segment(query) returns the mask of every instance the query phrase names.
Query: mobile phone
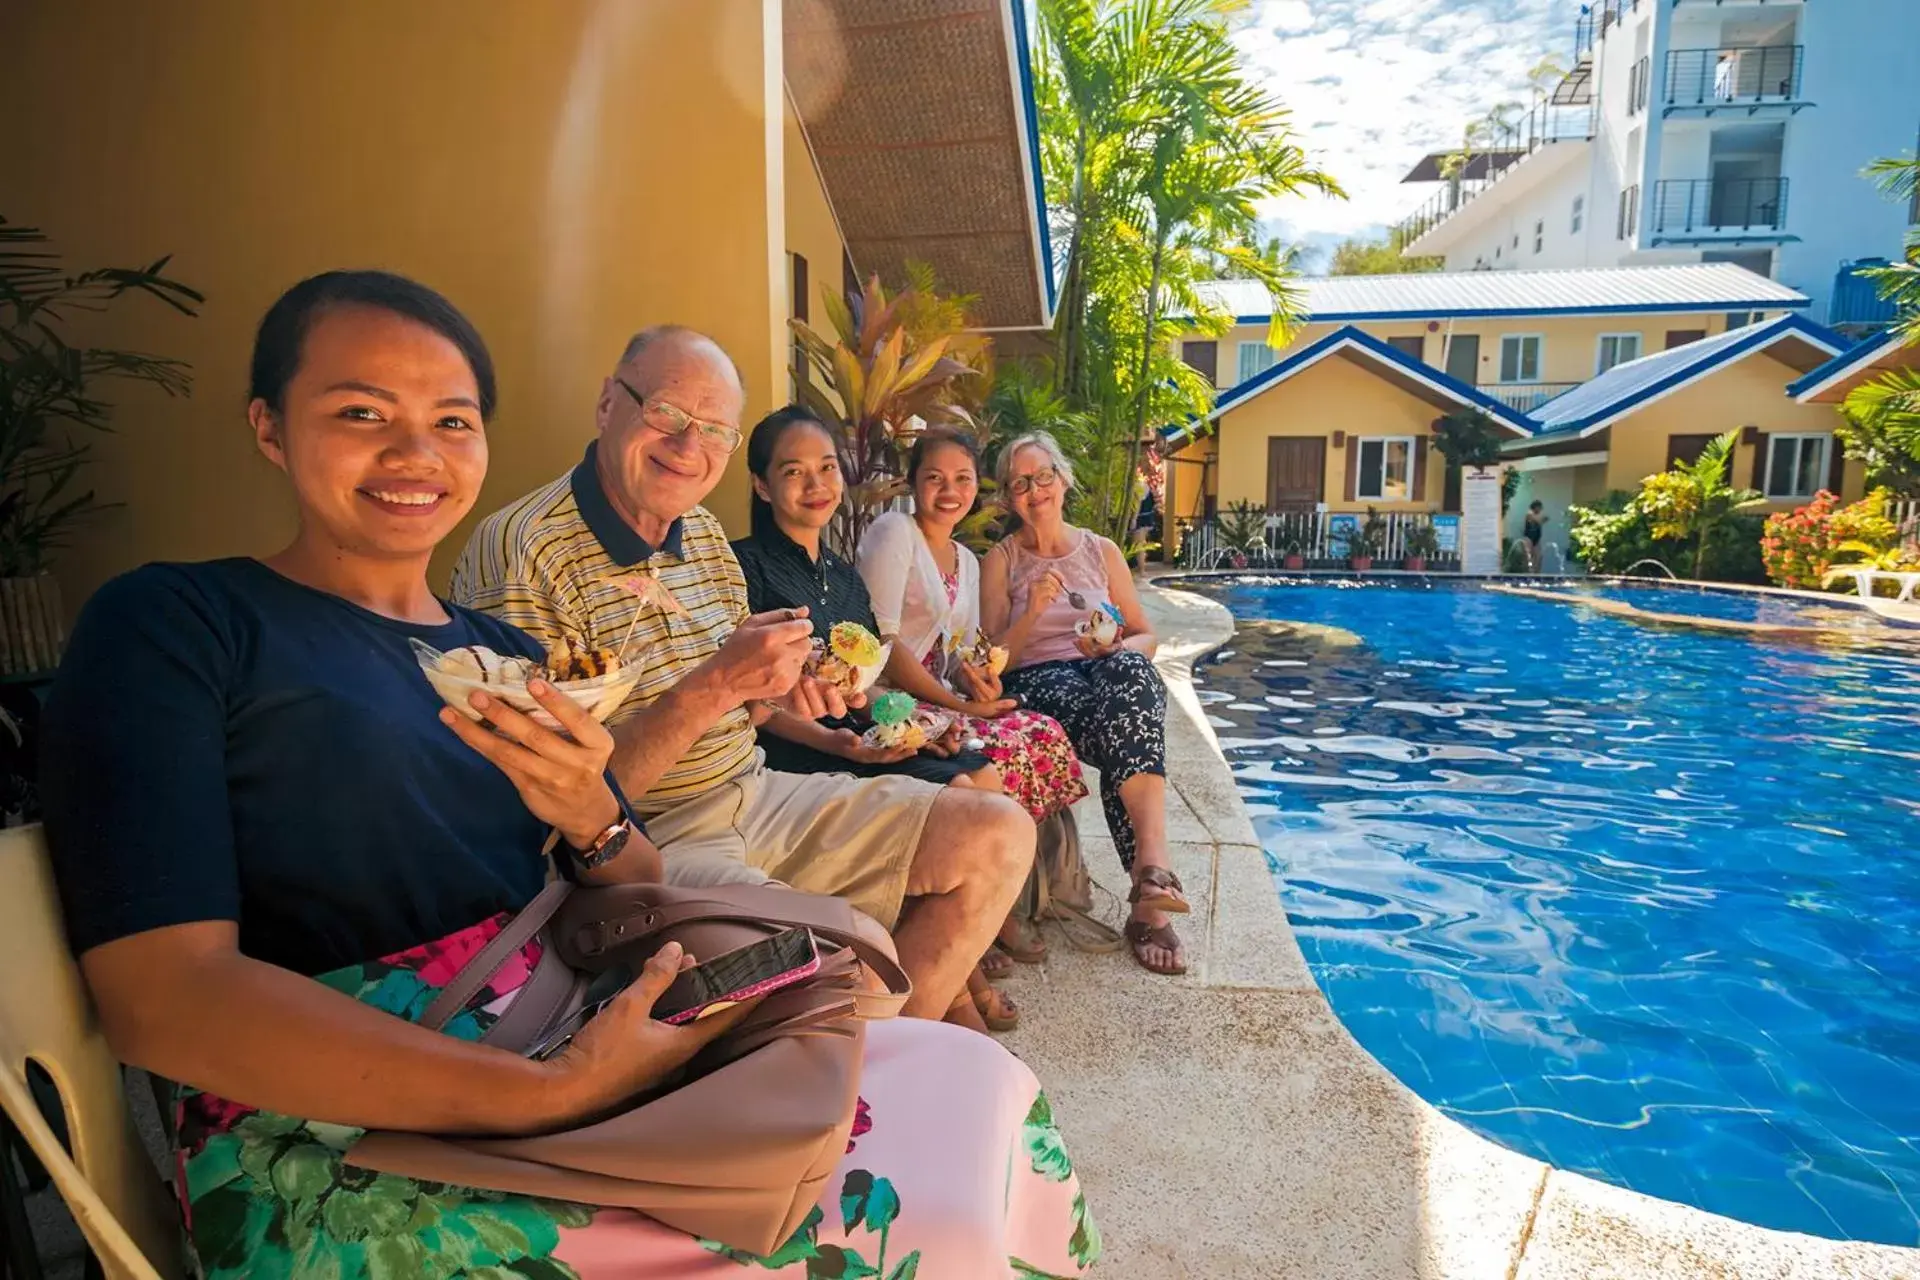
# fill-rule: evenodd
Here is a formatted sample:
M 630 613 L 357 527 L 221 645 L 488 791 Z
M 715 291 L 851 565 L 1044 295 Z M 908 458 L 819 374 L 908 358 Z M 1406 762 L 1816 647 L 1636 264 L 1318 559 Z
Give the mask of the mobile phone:
M 817 945 L 809 930 L 795 927 L 720 956 L 682 972 L 655 1003 L 653 1018 L 680 1026 L 732 1005 L 788 987 L 818 972 L 820 961 Z

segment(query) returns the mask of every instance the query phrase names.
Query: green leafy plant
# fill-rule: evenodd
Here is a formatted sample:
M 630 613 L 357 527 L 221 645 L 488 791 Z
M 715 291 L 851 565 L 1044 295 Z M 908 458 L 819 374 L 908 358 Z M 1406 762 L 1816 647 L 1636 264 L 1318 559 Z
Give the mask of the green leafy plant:
M 962 383 L 980 376 L 978 366 L 987 360 L 988 338 L 965 329 L 965 313 L 947 309 L 911 288 L 889 297 L 877 276 L 870 277 L 861 294 L 844 299 L 823 288 L 823 305 L 835 337 L 830 340 L 799 319 L 789 321 L 815 376 L 804 381 L 802 400 L 839 435 L 847 471 L 847 498 L 835 516 L 835 539 L 850 552 L 873 519 L 909 490 L 905 464 L 915 436 L 929 426 L 942 425 L 981 433 L 980 426 L 963 401 Z
M 1489 415 L 1478 409 L 1460 409 L 1434 420 L 1431 424 L 1434 448 L 1455 465 L 1462 468 L 1491 466 L 1501 462 L 1503 443 L 1507 437 Z
M 1278 197 L 1309 190 L 1339 192 L 1332 179 L 1311 165 L 1280 105 L 1265 92 L 1234 41 L 1231 24 L 1242 0 L 1041 0 L 1036 85 L 1048 203 L 1063 223 L 1060 296 L 1054 339 L 1058 387 L 1073 411 L 1087 415 L 1087 432 L 1073 458 L 1086 494 L 1077 518 L 1121 542 L 1138 506 L 1143 457 L 1153 426 L 1203 413 L 1212 404 L 1212 385 L 1177 357 L 1174 331 L 1223 334 L 1233 323 L 1197 286 L 1225 272 L 1264 283 L 1272 301 L 1271 341 L 1284 344 L 1299 316 L 1290 255 L 1272 252 L 1259 224 L 1263 209 Z
M 1650 530 L 1656 538 L 1693 542 L 1696 548 L 1691 577 L 1700 578 L 1704 573 L 1708 543 L 1714 527 L 1745 503 L 1761 496 L 1753 489 L 1737 488 L 1728 482 L 1731 456 L 1740 435 L 1736 429 L 1715 438 L 1692 464 L 1679 464 L 1644 480 L 1635 504 L 1649 517 Z
M 1427 560 L 1436 556 L 1441 548 L 1437 531 L 1431 521 L 1424 521 L 1409 527 L 1404 540 L 1405 554 L 1410 559 Z
M 1904 496 L 1920 496 L 1920 369 L 1895 369 L 1852 389 L 1840 407 L 1841 421 L 1835 429 L 1847 457 L 1864 462 L 1868 484 L 1884 486 Z
M 1863 461 L 1870 485 L 1883 485 L 1904 496 L 1920 496 L 1920 370 L 1896 368 L 1851 390 L 1840 408 L 1842 422 L 1836 432 L 1848 457 Z M 1901 344 L 1910 346 L 1920 342 L 1920 225 L 1909 230 L 1902 261 L 1859 273 L 1875 282 L 1881 297 L 1895 307 L 1894 335 Z M 1877 160 L 1866 169 L 1890 199 L 1911 203 L 1920 191 L 1920 154 Z
M 153 386 L 170 396 L 187 396 L 191 382 L 188 366 L 181 360 L 118 349 L 77 345 L 68 339 L 66 329 L 79 315 L 100 312 L 130 294 L 143 294 L 185 315 L 193 317 L 204 296 L 166 275 L 169 257 L 139 268 L 101 268 L 67 275 L 44 232 L 0 219 L 0 577 L 33 576 L 48 570 L 53 553 L 66 545 L 77 522 L 103 506 L 79 480 L 92 446 L 73 433 L 111 431 L 114 405 L 103 397 L 100 381 L 108 378 Z
M 1380 555 L 1385 546 L 1387 523 L 1376 507 L 1370 505 L 1366 511 L 1366 518 L 1347 538 L 1347 554 L 1351 560 L 1371 559 Z
M 1250 501 L 1242 500 L 1229 504 L 1219 515 L 1219 543 L 1225 549 L 1242 557 L 1266 550 L 1266 513 L 1263 507 Z

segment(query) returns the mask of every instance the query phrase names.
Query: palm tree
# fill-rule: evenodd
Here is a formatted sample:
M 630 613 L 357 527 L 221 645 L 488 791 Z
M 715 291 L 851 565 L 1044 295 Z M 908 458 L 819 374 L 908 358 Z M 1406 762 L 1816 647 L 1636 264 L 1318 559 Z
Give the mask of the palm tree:
M 1257 203 L 1305 189 L 1339 190 L 1290 140 L 1286 114 L 1245 74 L 1225 21 L 1245 0 L 1043 0 L 1040 9 L 1044 39 L 1040 86 L 1048 181 L 1067 222 L 1062 294 L 1056 325 L 1058 385 L 1071 407 L 1091 419 L 1088 498 L 1093 525 L 1122 538 L 1132 517 L 1135 475 L 1148 422 L 1205 409 L 1212 389 L 1172 355 L 1162 321 L 1173 311 L 1197 318 L 1181 327 L 1221 333 L 1232 319 L 1210 311 L 1194 285 L 1217 275 L 1224 262 L 1238 275 L 1264 282 L 1273 296 L 1272 340 L 1284 340 L 1296 317 L 1285 283 L 1291 260 L 1264 252 L 1257 217 Z
M 1892 370 L 1850 392 L 1841 406 L 1842 424 L 1837 433 L 1849 456 L 1866 462 L 1869 484 L 1884 484 L 1903 494 L 1920 494 L 1920 370 Z M 1860 273 L 1877 281 L 1881 297 L 1893 303 L 1896 311 L 1893 332 L 1902 345 L 1920 344 L 1920 227 L 1908 233 L 1904 261 Z M 1877 160 L 1867 169 L 1890 198 L 1911 202 L 1920 197 L 1920 155 Z

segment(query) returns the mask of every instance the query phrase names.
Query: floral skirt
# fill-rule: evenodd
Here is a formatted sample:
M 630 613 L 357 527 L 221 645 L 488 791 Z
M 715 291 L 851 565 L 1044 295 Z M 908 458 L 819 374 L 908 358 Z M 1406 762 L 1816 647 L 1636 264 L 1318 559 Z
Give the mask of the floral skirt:
M 1004 792 L 1023 806 L 1036 823 L 1065 809 L 1088 794 L 1079 761 L 1063 726 L 1050 716 L 1020 709 L 993 719 L 962 717 L 965 730 L 985 743 L 981 751 L 998 769 Z
M 818 1206 L 793 1238 L 770 1256 L 751 1256 L 674 1231 L 637 1213 L 431 1183 L 346 1167 L 341 1157 L 361 1131 L 249 1109 L 194 1090 L 181 1090 L 176 1115 L 182 1207 L 196 1273 L 217 1280 L 693 1280 L 763 1273 L 783 1277 L 875 1277 L 879 1280 L 982 1280 L 987 1277 L 1078 1277 L 1097 1260 L 1101 1245 L 1046 1099 L 1025 1067 L 984 1036 L 934 1022 L 900 1019 L 870 1026 L 853 1142 Z M 318 980 L 360 1001 L 416 1022 L 441 987 L 501 929 L 502 916 L 406 952 L 324 975 Z M 446 1027 L 449 1034 L 477 1038 L 530 973 L 540 943 L 534 942 Z

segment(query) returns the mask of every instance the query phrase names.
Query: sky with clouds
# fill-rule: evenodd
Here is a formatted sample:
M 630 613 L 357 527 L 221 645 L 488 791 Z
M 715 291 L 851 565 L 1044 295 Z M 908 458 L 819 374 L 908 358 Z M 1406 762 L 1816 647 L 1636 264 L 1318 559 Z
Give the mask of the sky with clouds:
M 1497 103 L 1527 98 L 1527 72 L 1548 54 L 1569 61 L 1580 0 L 1254 0 L 1236 23 L 1236 39 L 1253 66 L 1290 111 L 1303 144 L 1349 193 L 1345 201 L 1312 196 L 1284 199 L 1265 212 L 1270 228 L 1287 240 L 1322 250 L 1343 237 L 1376 234 L 1406 215 L 1432 188 L 1401 185 L 1401 178 L 1423 154 L 1457 145 L 1463 124 Z

